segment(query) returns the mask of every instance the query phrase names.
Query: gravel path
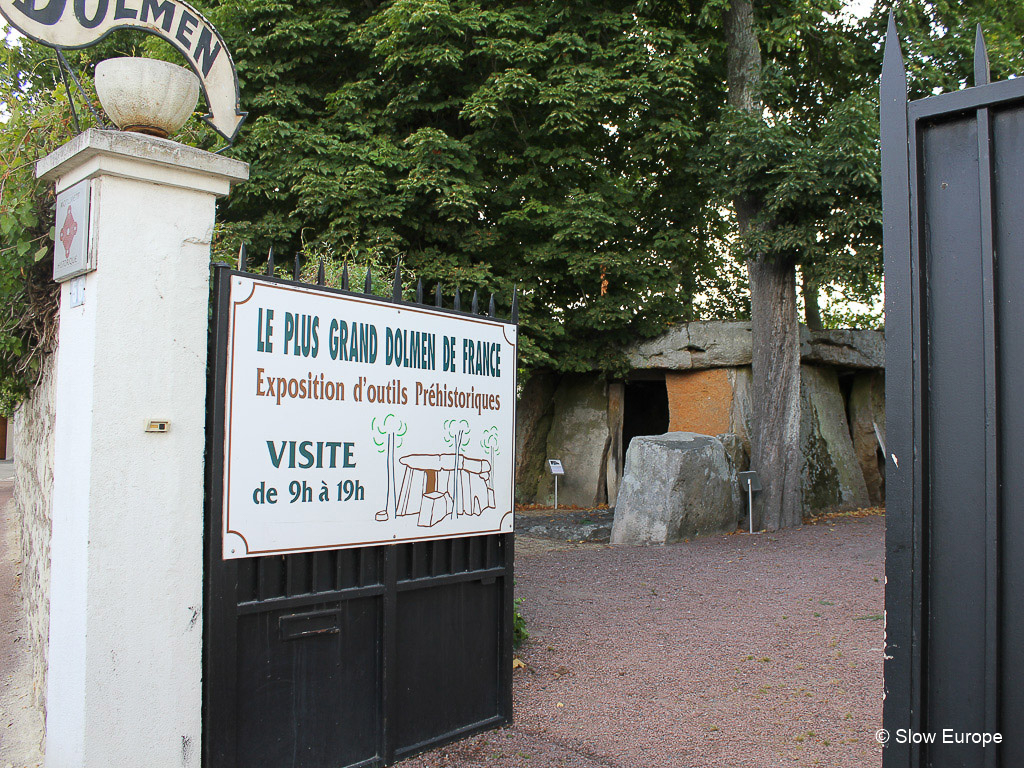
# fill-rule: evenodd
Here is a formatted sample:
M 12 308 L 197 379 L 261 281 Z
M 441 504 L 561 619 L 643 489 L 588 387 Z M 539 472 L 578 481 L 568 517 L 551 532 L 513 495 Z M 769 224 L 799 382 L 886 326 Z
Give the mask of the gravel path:
M 517 588 L 532 637 L 517 654 L 527 666 L 514 672 L 515 724 L 403 762 L 403 768 L 486 767 L 493 768 L 764 768 L 783 766 L 879 768 L 882 754 L 872 735 L 881 724 L 884 555 L 884 517 L 837 518 L 777 534 L 716 536 L 672 546 L 643 548 L 573 545 L 523 538 L 517 548 Z

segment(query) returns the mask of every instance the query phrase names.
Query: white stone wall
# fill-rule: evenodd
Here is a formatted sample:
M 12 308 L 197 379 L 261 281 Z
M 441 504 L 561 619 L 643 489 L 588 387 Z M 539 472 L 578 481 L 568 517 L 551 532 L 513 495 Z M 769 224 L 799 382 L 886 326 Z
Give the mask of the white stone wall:
M 11 427 L 13 435 L 15 477 L 14 493 L 15 519 L 20 520 L 20 538 L 23 567 L 21 584 L 28 628 L 33 676 L 33 704 L 45 712 L 47 654 L 49 626 L 50 539 L 52 514 L 55 399 L 55 354 L 43 358 L 41 377 L 31 395 L 16 409 Z
M 91 234 L 98 268 L 82 277 L 82 301 L 72 300 L 71 281 L 61 284 L 60 341 L 56 369 L 50 601 L 46 715 L 46 765 L 50 768 L 199 766 L 202 729 L 203 476 L 210 250 L 216 199 L 249 175 L 246 164 L 167 141 L 122 132 L 89 130 L 37 164 L 38 175 L 55 181 L 58 194 L 80 180 L 92 180 Z M 146 431 L 147 423 L 166 419 L 170 428 L 160 433 Z

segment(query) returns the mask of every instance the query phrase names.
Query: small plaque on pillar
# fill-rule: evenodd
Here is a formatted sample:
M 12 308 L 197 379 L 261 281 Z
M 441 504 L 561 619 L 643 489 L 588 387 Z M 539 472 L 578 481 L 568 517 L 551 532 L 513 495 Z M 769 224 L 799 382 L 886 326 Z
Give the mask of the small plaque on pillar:
M 53 264 L 53 277 L 55 281 L 62 282 L 96 269 L 91 239 L 91 199 L 92 193 L 90 180 L 84 180 L 61 192 L 57 197 L 55 231 L 55 246 Z

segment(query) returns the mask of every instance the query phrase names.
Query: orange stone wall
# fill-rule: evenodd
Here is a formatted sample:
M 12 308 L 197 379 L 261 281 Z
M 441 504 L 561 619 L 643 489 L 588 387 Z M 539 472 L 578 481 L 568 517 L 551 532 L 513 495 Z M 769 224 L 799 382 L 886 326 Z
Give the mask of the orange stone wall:
M 730 411 L 733 393 L 729 378 L 729 368 L 716 368 L 707 370 L 685 371 L 665 371 L 669 408 L 669 431 L 683 431 L 709 435 L 715 435 L 730 432 Z

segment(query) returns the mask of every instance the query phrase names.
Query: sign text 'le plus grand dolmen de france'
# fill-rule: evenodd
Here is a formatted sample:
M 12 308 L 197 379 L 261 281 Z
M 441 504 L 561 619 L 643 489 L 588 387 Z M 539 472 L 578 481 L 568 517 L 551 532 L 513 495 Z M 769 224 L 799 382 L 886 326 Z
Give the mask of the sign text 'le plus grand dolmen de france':
M 516 352 L 516 326 L 482 317 L 462 315 L 234 275 L 231 280 L 227 370 L 223 538 L 225 559 L 512 531 Z

